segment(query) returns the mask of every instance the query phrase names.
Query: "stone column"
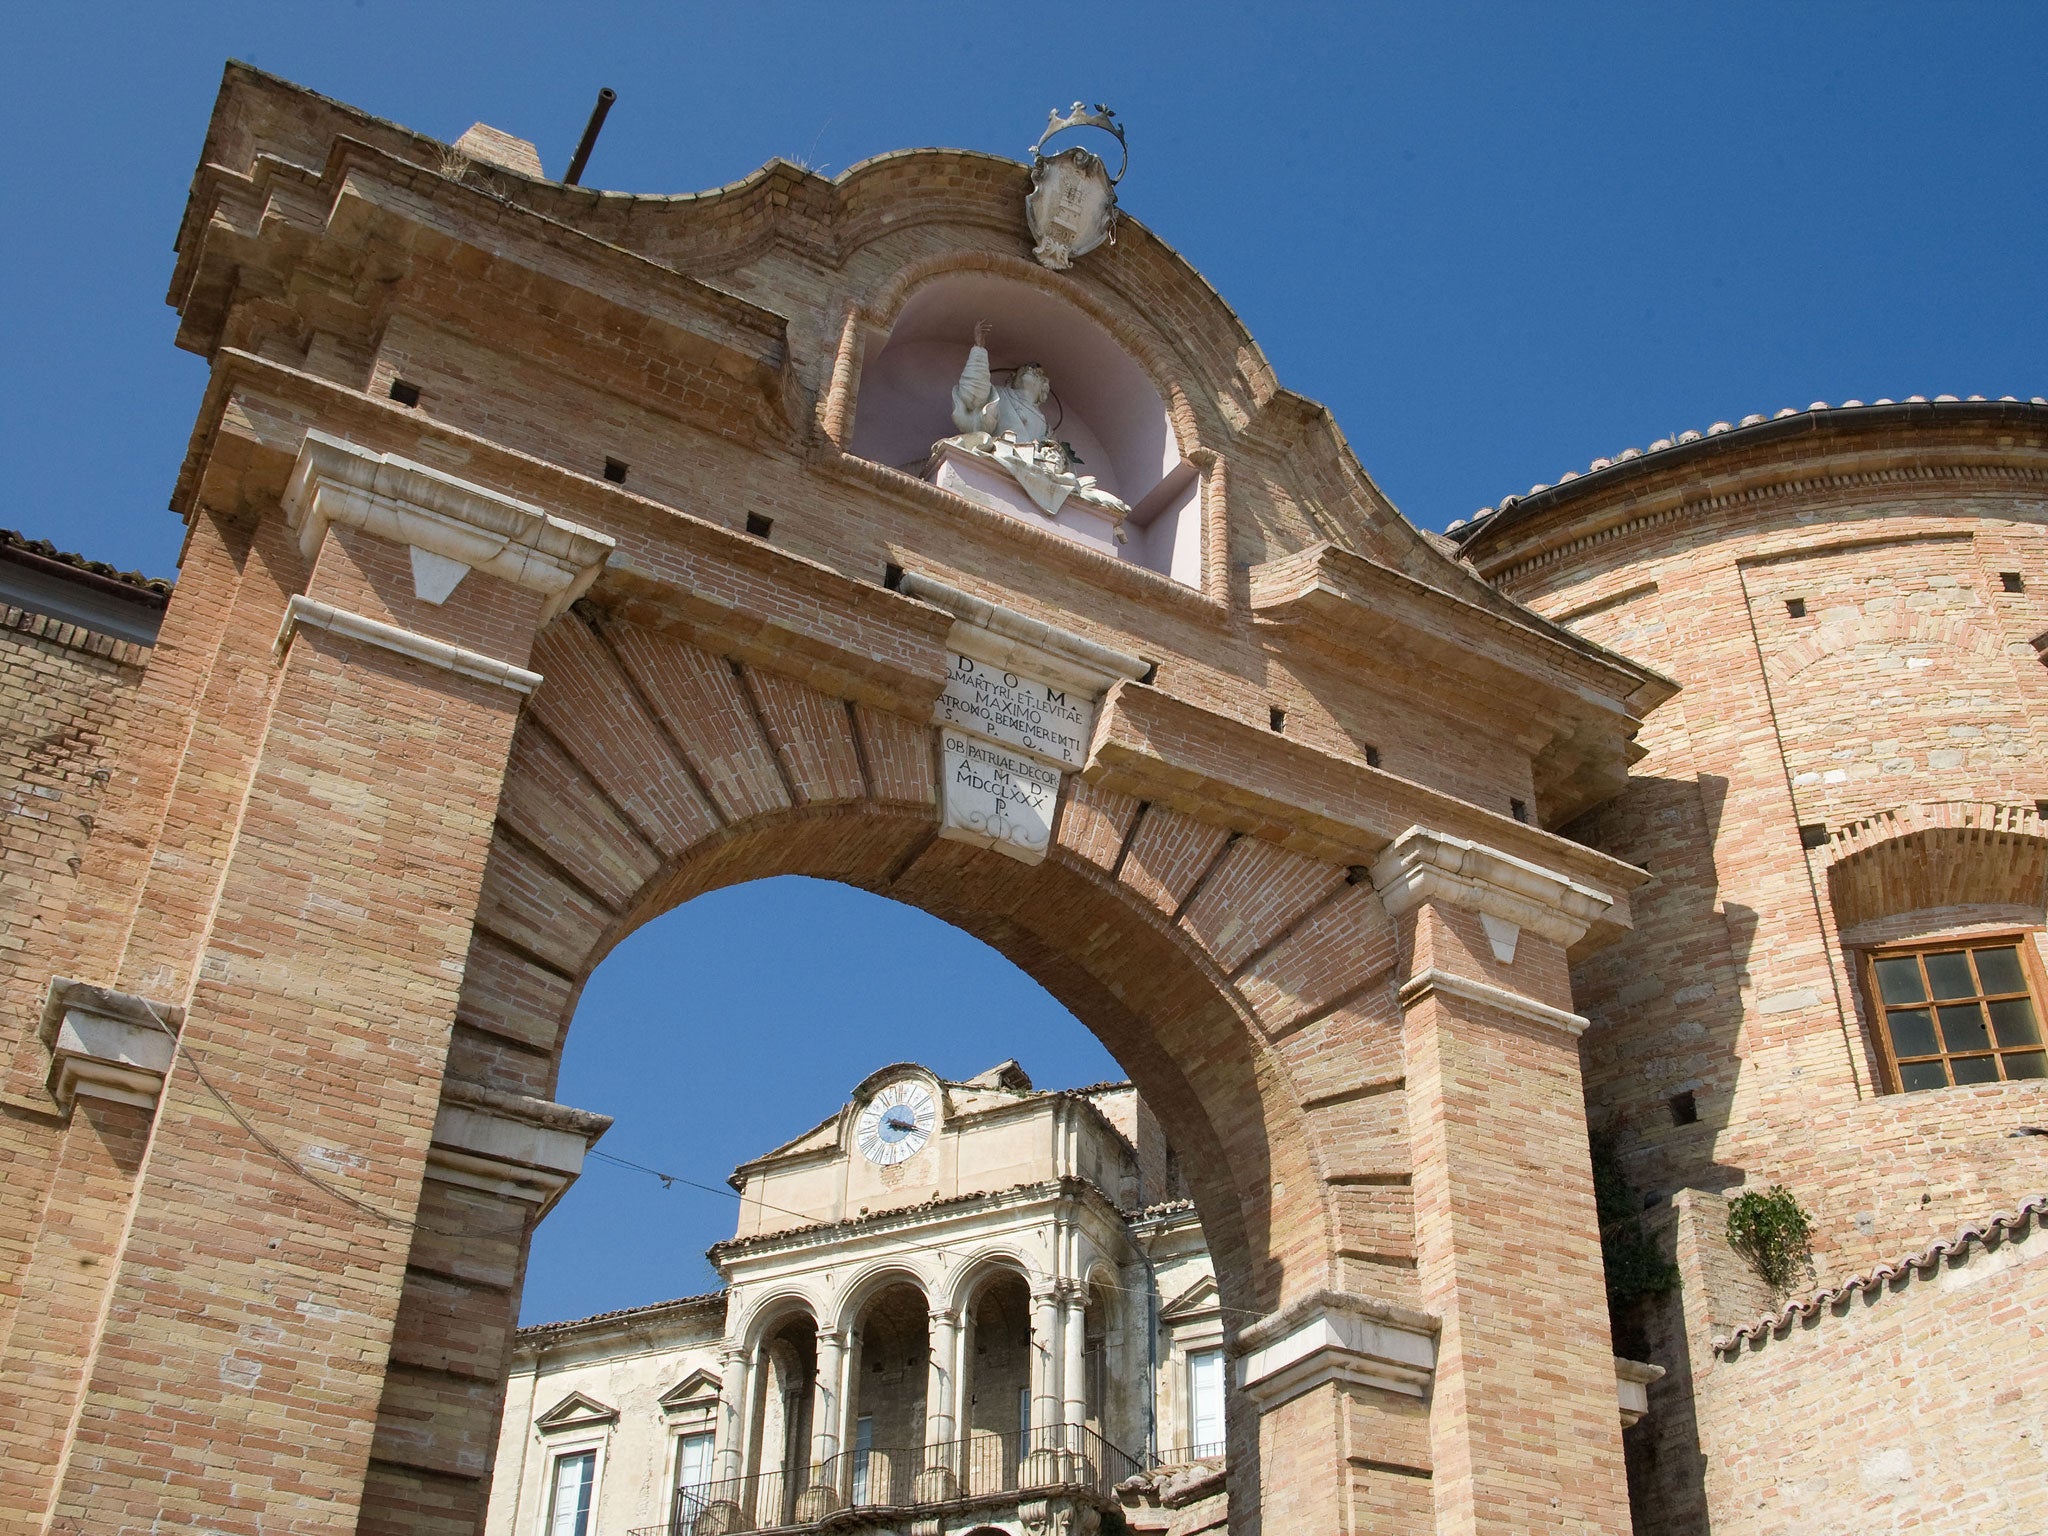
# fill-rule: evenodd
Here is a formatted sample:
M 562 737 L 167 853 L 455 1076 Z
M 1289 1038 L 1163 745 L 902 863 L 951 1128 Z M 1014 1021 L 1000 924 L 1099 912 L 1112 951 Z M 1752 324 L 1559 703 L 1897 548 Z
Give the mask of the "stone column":
M 919 1497 L 930 1503 L 957 1496 L 960 1461 L 956 1440 L 960 1418 L 959 1344 L 962 1325 L 958 1312 L 936 1308 L 929 1314 L 928 1337 L 930 1350 L 926 1393 L 925 1462 L 918 1481 Z
M 232 743 L 194 732 L 184 776 L 228 775 L 231 830 L 186 922 L 192 963 L 177 1002 L 185 1011 L 131 1210 L 120 1239 L 49 1514 L 52 1529 L 98 1530 L 203 1525 L 231 1536 L 289 1527 L 301 1536 L 461 1528 L 481 1517 L 497 1406 L 496 1380 L 455 1373 L 428 1397 L 386 1402 L 402 1302 L 428 1318 L 436 1299 L 407 1278 L 442 1100 L 443 1071 L 505 763 L 522 704 L 541 679 L 525 667 L 536 632 L 597 575 L 611 542 L 481 486 L 309 432 L 278 509 L 299 550 L 304 582 L 253 656 L 268 697 Z M 170 1391 L 205 1398 L 209 1413 L 140 1424 L 134 1407 Z M 133 1475 L 142 1460 L 181 1468 L 174 1484 Z
M 1070 1476 L 1079 1481 L 1085 1474 L 1082 1463 L 1088 1458 L 1083 1427 L 1086 1419 L 1085 1316 L 1085 1293 L 1079 1281 L 1069 1281 L 1061 1304 L 1062 1414 L 1061 1443 L 1070 1457 Z
M 1064 1406 L 1060 1387 L 1062 1306 L 1057 1281 L 1034 1286 L 1031 1293 L 1032 1320 L 1029 1382 L 1032 1418 L 1021 1478 L 1028 1487 L 1061 1481 L 1058 1426 Z
M 1589 1156 L 1577 1038 L 1585 1021 L 1571 1012 L 1566 949 L 1609 909 L 1608 898 L 1564 876 L 1477 844 L 1411 827 L 1375 863 L 1371 875 L 1400 931 L 1399 970 L 1421 1303 L 1441 1321 L 1428 1427 L 1436 1527 L 1441 1536 L 1499 1536 L 1536 1530 L 1627 1536 L 1630 1529 L 1616 1383 Z
M 840 1423 L 847 1383 L 848 1339 L 845 1332 L 820 1324 L 817 1331 L 816 1368 L 812 1422 L 813 1430 L 809 1481 L 796 1511 L 798 1522 L 815 1522 L 841 1507 L 839 1468 L 834 1463 L 840 1451 Z
M 714 1449 L 715 1477 L 720 1482 L 737 1479 L 744 1475 L 746 1451 L 751 1432 L 750 1413 L 752 1398 L 752 1357 L 749 1351 L 738 1345 L 729 1345 L 721 1354 L 721 1371 L 716 1438 Z

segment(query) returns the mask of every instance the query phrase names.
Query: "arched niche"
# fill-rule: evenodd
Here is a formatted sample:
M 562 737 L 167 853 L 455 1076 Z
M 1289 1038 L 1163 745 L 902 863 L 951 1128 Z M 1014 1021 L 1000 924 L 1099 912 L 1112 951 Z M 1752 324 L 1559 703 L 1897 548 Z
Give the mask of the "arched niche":
M 1055 397 L 1047 406 L 1054 436 L 1070 442 L 1100 486 L 1132 506 L 1126 541 L 1113 556 L 1198 587 L 1201 577 L 1199 474 L 1182 455 L 1165 400 L 1139 363 L 1094 319 L 1050 293 L 1014 279 L 983 271 L 944 274 L 921 285 L 907 298 L 885 336 L 871 337 L 865 347 L 849 448 L 854 455 L 923 476 L 936 442 L 955 434 L 950 396 L 964 366 L 977 321 L 991 322 L 991 366 L 1000 382 L 1021 363 L 1037 362 L 1049 373 Z M 1068 528 L 1020 509 L 1012 514 L 1064 533 Z

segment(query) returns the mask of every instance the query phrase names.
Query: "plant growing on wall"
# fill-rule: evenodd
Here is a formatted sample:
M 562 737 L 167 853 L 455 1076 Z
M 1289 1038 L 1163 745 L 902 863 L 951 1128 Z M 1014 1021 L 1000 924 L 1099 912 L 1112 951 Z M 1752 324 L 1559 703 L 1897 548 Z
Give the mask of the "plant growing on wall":
M 1616 1340 L 1634 1340 L 1640 1330 L 1631 1314 L 1636 1303 L 1677 1288 L 1679 1273 L 1642 1226 L 1641 1198 L 1623 1171 L 1612 1139 L 1597 1135 L 1592 1141 L 1592 1162 L 1611 1326 Z
M 1811 1221 L 1793 1194 L 1782 1185 L 1773 1185 L 1766 1191 L 1746 1191 L 1730 1203 L 1726 1234 L 1731 1248 L 1744 1257 L 1774 1291 L 1783 1293 L 1811 1263 Z

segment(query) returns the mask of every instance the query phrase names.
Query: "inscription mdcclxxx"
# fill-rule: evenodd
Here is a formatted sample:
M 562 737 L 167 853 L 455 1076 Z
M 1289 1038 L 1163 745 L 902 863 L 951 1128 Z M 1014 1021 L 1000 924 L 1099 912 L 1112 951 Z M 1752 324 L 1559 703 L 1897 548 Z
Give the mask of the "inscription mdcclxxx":
M 980 844 L 1028 862 L 1037 862 L 1049 845 L 1061 778 L 1057 771 L 949 728 L 941 731 L 945 775 L 944 828 L 948 836 Z

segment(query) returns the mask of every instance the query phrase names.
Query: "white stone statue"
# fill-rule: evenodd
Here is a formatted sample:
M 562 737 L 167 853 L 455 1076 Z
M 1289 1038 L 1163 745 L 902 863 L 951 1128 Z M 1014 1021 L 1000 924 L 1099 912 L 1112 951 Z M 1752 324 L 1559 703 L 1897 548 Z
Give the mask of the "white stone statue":
M 1016 370 L 1008 386 L 993 382 L 986 345 L 992 326 L 985 320 L 977 323 L 966 364 L 952 394 L 952 419 L 960 434 L 945 442 L 1002 466 L 1046 516 L 1055 518 L 1070 497 L 1116 521 L 1116 542 L 1123 543 L 1122 519 L 1131 512 L 1127 504 L 1099 488 L 1093 476 L 1074 473 L 1078 461 L 1067 444 L 1051 438 L 1043 406 L 1052 391 L 1048 375 L 1040 365 L 1029 362 Z

